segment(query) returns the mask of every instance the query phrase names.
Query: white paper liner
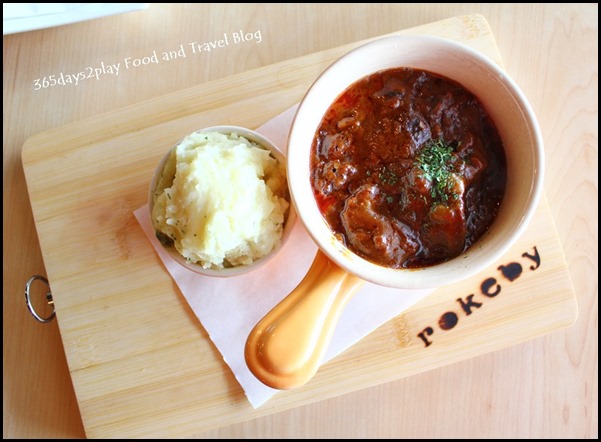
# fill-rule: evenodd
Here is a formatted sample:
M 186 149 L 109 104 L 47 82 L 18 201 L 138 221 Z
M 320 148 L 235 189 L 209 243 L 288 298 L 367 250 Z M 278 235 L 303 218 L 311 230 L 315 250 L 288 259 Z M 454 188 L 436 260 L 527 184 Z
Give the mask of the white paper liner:
M 277 256 L 260 268 L 248 274 L 229 278 L 216 278 L 199 275 L 183 267 L 170 257 L 157 240 L 145 205 L 135 211 L 135 215 L 152 245 L 189 304 L 244 390 L 251 405 L 257 409 L 279 391 L 264 385 L 254 377 L 247 367 L 244 358 L 244 347 L 250 331 L 264 315 L 296 287 L 308 270 L 318 249 L 304 228 L 301 221 L 297 220 L 288 240 Z M 342 313 L 326 355 L 324 363 L 331 359 L 432 292 L 434 290 L 403 290 L 384 287 L 366 282 L 359 292 L 349 301 Z M 268 138 L 285 154 L 289 129 L 296 110 L 295 106 L 255 129 Z

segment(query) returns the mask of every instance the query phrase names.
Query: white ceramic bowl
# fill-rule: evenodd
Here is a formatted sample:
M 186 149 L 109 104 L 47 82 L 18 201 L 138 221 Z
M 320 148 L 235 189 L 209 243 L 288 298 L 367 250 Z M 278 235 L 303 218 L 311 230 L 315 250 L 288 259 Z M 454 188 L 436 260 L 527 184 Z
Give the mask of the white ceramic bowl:
M 288 148 L 288 180 L 293 201 L 299 216 L 310 235 L 324 253 L 342 268 L 366 280 L 386 286 L 408 289 L 430 288 L 450 284 L 468 277 L 495 263 L 523 233 L 537 206 L 542 189 L 544 169 L 543 142 L 536 118 L 525 96 L 511 78 L 497 65 L 480 53 L 462 44 L 436 37 L 422 36 L 392 36 L 372 41 L 344 55 L 323 72 L 307 92 L 298 109 L 290 132 Z M 506 192 L 495 221 L 483 237 L 463 254 L 449 261 L 430 267 L 412 270 L 386 268 L 372 263 L 353 253 L 335 238 L 321 215 L 313 195 L 310 180 L 310 151 L 316 130 L 327 109 L 344 90 L 357 80 L 377 71 L 397 67 L 408 67 L 422 69 L 442 75 L 458 82 L 478 97 L 497 127 L 505 147 L 507 162 L 507 175 Z
M 292 204 L 290 204 L 284 224 L 283 234 L 278 246 L 265 256 L 256 260 L 251 265 L 242 265 L 220 269 L 208 268 L 204 268 L 200 265 L 189 261 L 180 254 L 174 246 L 164 246 L 164 248 L 174 260 L 184 267 L 196 273 L 207 276 L 220 277 L 228 277 L 241 275 L 257 269 L 272 259 L 283 246 L 288 238 L 292 228 L 296 219 L 296 213 Z M 235 133 L 249 140 L 270 151 L 273 156 L 280 164 L 285 164 L 285 157 L 271 141 L 257 132 L 243 127 L 226 125 L 213 126 L 202 129 L 196 132 L 217 132 L 225 134 Z M 181 140 L 170 148 L 157 166 L 149 188 L 148 201 L 149 210 L 152 220 L 152 212 L 154 201 L 154 194 L 160 178 L 162 176 L 165 165 L 172 151 L 183 140 Z
M 538 125 L 531 108 L 523 94 L 511 79 L 495 64 L 479 53 L 463 45 L 439 38 L 422 36 L 399 36 L 376 40 L 354 50 L 337 60 L 315 81 L 300 104 L 292 125 L 288 146 L 288 184 L 297 213 L 309 233 L 320 249 L 308 273 L 298 286 L 260 321 L 250 333 L 245 349 L 245 356 L 248 367 L 259 380 L 274 388 L 284 389 L 297 387 L 307 382 L 318 370 L 344 305 L 365 280 L 385 286 L 407 289 L 433 288 L 453 283 L 495 264 L 523 232 L 536 209 L 542 189 L 543 175 L 543 144 Z M 316 131 L 326 111 L 339 95 L 357 80 L 380 70 L 407 67 L 426 70 L 454 80 L 477 96 L 496 125 L 505 147 L 507 170 L 506 191 L 496 218 L 487 232 L 462 255 L 441 264 L 420 269 L 393 269 L 372 263 L 355 254 L 334 236 L 321 214 L 313 194 L 310 178 L 311 148 Z

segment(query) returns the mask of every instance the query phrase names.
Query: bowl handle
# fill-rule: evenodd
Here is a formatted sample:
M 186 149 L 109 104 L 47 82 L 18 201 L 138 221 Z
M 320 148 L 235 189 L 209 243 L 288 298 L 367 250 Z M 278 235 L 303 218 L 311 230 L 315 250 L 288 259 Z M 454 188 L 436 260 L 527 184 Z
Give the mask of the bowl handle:
M 245 348 L 245 357 L 248 368 L 264 384 L 277 389 L 289 389 L 303 385 L 313 377 L 321 364 L 339 317 L 346 303 L 363 285 L 364 281 L 336 265 L 319 249 L 310 268 L 304 278 L 294 290 L 268 313 L 253 329 L 249 335 Z

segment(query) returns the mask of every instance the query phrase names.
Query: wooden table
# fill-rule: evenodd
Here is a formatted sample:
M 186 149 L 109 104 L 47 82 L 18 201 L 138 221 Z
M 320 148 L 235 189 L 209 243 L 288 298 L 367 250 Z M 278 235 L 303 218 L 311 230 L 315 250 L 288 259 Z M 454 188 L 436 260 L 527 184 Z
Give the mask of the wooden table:
M 4 438 L 76 438 L 85 437 L 56 321 L 46 325 L 35 322 L 24 308 L 23 286 L 32 274 L 45 274 L 21 163 L 21 147 L 27 138 L 42 131 L 205 82 L 329 48 L 457 15 L 483 13 L 491 26 L 507 71 L 525 92 L 538 115 L 546 145 L 547 157 L 545 190 L 572 277 L 580 312 L 579 320 L 569 329 L 483 356 L 390 383 L 204 433 L 198 437 L 454 437 L 541 437 L 598 438 L 597 330 L 598 216 L 598 125 L 597 79 L 598 5 L 553 6 L 549 5 L 361 5 L 348 8 L 337 5 L 173 5 L 152 4 L 148 10 L 77 24 L 4 37 L 4 299 L 3 304 Z M 117 75 L 104 74 L 71 86 L 53 86 L 36 90 L 36 79 L 56 74 L 78 73 L 109 59 L 141 58 L 191 41 L 203 42 L 227 32 L 254 32 L 261 30 L 262 43 L 249 42 L 156 66 L 142 66 Z M 474 385 L 488 385 L 484 391 Z

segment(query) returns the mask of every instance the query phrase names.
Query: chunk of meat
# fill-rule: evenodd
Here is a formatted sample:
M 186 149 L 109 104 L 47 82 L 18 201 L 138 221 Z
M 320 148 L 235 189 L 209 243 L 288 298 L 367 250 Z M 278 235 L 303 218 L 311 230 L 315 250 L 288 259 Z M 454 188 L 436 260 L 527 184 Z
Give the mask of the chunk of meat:
M 333 191 L 342 188 L 357 171 L 357 169 L 352 164 L 346 163 L 342 163 L 337 160 L 325 162 L 322 166 L 320 172 L 316 177 L 315 188 L 319 190 L 321 194 L 325 196 L 329 194 Z
M 332 158 L 336 159 L 343 158 L 350 147 L 352 143 L 352 138 L 350 134 L 330 134 L 326 132 L 321 132 L 318 141 L 317 150 L 322 157 L 327 158 Z M 355 126 L 355 124 L 348 123 L 348 126 Z
M 449 256 L 455 256 L 461 253 L 465 247 L 466 229 L 464 206 L 462 200 L 458 200 L 449 205 L 439 204 L 435 205 L 431 210 L 428 216 L 428 222 L 424 224 L 424 231 L 421 237 L 425 246 L 433 252 L 431 253 L 439 258 Z
M 340 215 L 342 223 L 348 242 L 364 256 L 374 262 L 397 268 L 411 256 L 415 254 L 419 247 L 417 240 L 411 234 L 411 230 L 399 221 L 382 215 L 377 208 L 382 198 L 377 185 L 362 185 L 346 201 L 343 209 Z

